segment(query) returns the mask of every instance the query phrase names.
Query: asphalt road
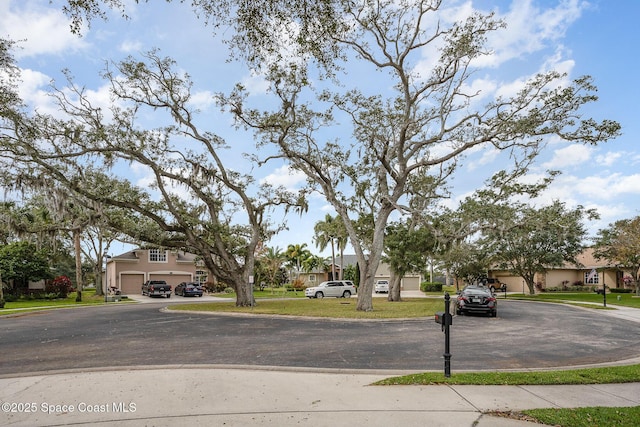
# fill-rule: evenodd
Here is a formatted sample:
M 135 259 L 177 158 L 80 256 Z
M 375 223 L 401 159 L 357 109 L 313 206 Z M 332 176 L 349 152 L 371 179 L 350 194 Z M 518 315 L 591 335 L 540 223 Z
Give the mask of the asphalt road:
M 347 321 L 273 317 L 213 315 L 159 311 L 170 301 L 160 300 L 155 304 L 124 304 L 30 313 L 19 316 L 0 318 L 0 375 L 77 368 L 93 368 L 140 365 L 187 365 L 212 364 L 355 369 L 428 370 L 443 370 L 444 334 L 432 318 L 388 321 Z M 600 363 L 637 357 L 640 353 L 640 325 L 605 316 L 601 312 L 553 304 L 508 301 L 500 301 L 498 317 L 456 316 L 451 331 L 451 370 L 483 370 L 552 367 Z

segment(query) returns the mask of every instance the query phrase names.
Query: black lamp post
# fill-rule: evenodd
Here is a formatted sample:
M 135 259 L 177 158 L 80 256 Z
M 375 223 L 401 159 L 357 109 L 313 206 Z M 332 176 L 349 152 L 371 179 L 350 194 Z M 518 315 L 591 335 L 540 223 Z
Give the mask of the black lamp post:
M 108 262 L 111 257 L 110 255 L 104 255 L 105 261 L 105 284 L 104 289 L 105 303 L 109 302 L 108 301 L 108 291 L 109 287 L 108 276 Z

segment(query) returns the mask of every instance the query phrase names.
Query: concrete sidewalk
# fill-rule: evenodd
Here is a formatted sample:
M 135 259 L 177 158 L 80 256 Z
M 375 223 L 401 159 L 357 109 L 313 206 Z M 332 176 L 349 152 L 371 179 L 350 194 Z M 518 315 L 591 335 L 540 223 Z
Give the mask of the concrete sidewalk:
M 351 426 L 356 425 L 379 426 L 519 426 L 534 425 L 527 422 L 485 415 L 486 411 L 514 411 L 533 408 L 569 408 L 585 406 L 640 406 L 640 383 L 579 386 L 371 386 L 373 382 L 401 372 L 368 373 L 285 370 L 257 369 L 253 367 L 202 367 L 170 366 L 156 369 L 139 369 L 135 368 L 87 372 L 72 372 L 0 379 L 1 426 L 63 426 L 67 425 L 164 426 L 185 425 L 192 426 L 294 426 Z

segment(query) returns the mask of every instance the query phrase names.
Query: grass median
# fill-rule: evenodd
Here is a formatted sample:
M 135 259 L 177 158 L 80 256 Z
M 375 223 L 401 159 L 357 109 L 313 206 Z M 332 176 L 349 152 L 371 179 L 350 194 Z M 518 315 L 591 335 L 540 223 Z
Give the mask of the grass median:
M 531 300 L 536 301 L 563 303 L 572 302 L 579 302 L 582 307 L 596 308 L 604 306 L 604 296 L 591 292 L 544 292 L 533 295 L 512 294 L 508 295 L 507 299 Z M 607 307 L 612 308 L 616 306 L 622 306 L 636 308 L 640 308 L 640 298 L 630 293 L 608 293 L 606 296 Z
M 24 296 L 15 300 L 6 301 L 4 309 L 0 309 L 0 316 L 24 312 L 53 309 L 62 308 L 70 308 L 82 306 L 103 305 L 105 302 L 104 296 L 95 295 L 95 289 L 90 289 L 82 291 L 82 302 L 76 302 L 76 292 L 70 292 L 66 298 L 38 299 Z
M 617 366 L 569 370 L 522 372 L 474 372 L 452 373 L 451 377 L 446 378 L 442 372 L 428 372 L 388 378 L 374 384 L 378 385 L 436 385 L 440 384 L 455 385 L 558 385 L 581 384 L 594 384 L 640 382 L 640 365 L 628 365 L 626 366 Z
M 254 307 L 236 307 L 234 302 L 222 302 L 183 304 L 170 306 L 170 310 L 189 311 L 199 311 L 228 312 L 254 314 L 315 317 L 349 319 L 390 319 L 432 317 L 436 311 L 442 311 L 444 307 L 443 299 L 437 298 L 419 298 L 405 299 L 401 302 L 390 302 L 383 298 L 376 298 L 373 303 L 374 310 L 369 312 L 356 311 L 357 298 L 325 298 L 323 299 L 258 299 Z

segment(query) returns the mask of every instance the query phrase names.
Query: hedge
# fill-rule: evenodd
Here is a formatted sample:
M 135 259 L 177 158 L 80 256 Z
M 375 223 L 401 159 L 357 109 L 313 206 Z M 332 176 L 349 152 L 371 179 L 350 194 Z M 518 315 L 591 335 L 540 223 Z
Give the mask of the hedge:
M 422 282 L 420 286 L 421 291 L 424 292 L 442 292 L 443 284 L 438 282 Z

